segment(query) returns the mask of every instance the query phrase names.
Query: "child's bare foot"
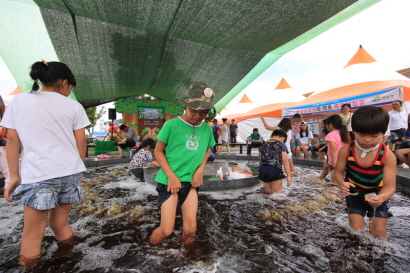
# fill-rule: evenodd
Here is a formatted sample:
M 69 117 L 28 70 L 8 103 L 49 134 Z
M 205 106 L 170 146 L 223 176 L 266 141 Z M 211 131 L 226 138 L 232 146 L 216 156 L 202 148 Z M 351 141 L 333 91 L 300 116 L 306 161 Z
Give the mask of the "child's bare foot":
M 30 257 L 26 257 L 20 254 L 18 264 L 20 265 L 29 266 L 33 265 L 39 262 L 41 257 L 41 255 L 34 256 Z
M 324 179 L 324 177 L 316 175 L 311 175 L 316 178 Z
M 182 235 L 181 239 L 181 243 L 186 247 L 188 248 L 192 247 L 195 241 L 195 235 L 187 234 L 183 234 L 185 235 Z

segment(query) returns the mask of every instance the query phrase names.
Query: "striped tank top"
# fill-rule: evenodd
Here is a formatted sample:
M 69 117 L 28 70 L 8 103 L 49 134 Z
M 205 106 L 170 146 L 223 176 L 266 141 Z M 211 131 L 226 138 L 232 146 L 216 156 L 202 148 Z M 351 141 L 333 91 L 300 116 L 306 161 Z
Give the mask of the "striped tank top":
M 357 162 L 356 158 L 355 149 L 354 150 L 355 145 L 354 140 L 348 144 L 348 149 L 346 167 L 345 181 L 353 184 L 357 187 L 350 187 L 350 194 L 353 195 L 361 194 L 365 194 L 373 192 L 377 194 L 383 186 L 383 170 L 384 162 L 386 155 L 386 147 L 382 142 L 377 151 L 377 153 L 372 163 L 368 166 L 364 166 Z

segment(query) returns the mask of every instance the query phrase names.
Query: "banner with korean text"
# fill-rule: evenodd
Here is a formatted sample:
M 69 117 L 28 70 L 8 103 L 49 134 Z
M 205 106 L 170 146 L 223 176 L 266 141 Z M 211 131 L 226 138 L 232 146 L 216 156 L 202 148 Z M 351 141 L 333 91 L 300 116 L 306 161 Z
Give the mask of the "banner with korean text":
M 363 106 L 370 105 L 381 106 L 391 104 L 396 100 L 401 100 L 401 86 L 391 88 L 379 91 L 356 96 L 313 104 L 290 108 L 282 109 L 282 118 L 292 118 L 294 114 L 311 115 L 328 113 L 335 112 L 341 112 L 342 105 L 346 103 L 350 103 L 353 109 L 357 109 Z

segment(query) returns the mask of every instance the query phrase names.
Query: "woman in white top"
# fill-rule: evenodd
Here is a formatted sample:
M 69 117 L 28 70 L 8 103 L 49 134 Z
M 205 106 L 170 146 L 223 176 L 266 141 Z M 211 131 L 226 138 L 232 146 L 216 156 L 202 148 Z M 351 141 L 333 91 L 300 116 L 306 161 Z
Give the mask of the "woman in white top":
M 287 135 L 287 139 L 285 143 L 286 146 L 288 150 L 288 161 L 290 165 L 290 169 L 291 171 L 295 171 L 296 170 L 293 163 L 292 159 L 291 144 L 293 144 L 293 139 L 292 124 L 291 119 L 287 118 L 283 118 L 279 123 L 277 127 L 268 125 L 263 117 L 261 117 L 261 119 L 266 129 L 271 130 L 273 131 L 277 129 L 281 129 L 285 131 Z
M 341 112 L 340 116 L 342 119 L 343 123 L 347 128 L 352 139 L 353 141 L 354 139 L 354 137 L 352 131 L 351 125 L 351 121 L 353 114 L 351 111 L 351 104 L 347 103 L 346 103 L 342 105 L 341 109 L 342 113 Z M 353 139 L 352 137 L 353 135 Z
M 7 154 L 10 176 L 10 183 L 3 193 L 7 202 L 20 201 L 24 208 L 24 226 L 21 245 L 19 263 L 29 265 L 37 262 L 40 258 L 42 241 L 45 233 L 47 222 L 54 233 L 60 245 L 70 243 L 74 234 L 68 222 L 69 213 L 73 202 L 78 201 L 81 197 L 81 172 L 86 170 L 84 163 L 86 148 L 85 129 L 90 123 L 84 109 L 80 103 L 68 97 L 76 83 L 73 73 L 65 64 L 58 62 L 48 62 L 44 61 L 32 64 L 30 75 L 34 82 L 32 91 L 16 95 L 9 105 L 1 122 L 2 126 L 8 128 Z M 40 80 L 42 88 L 38 92 Z M 21 164 L 19 159 L 21 151 Z M 40 144 L 39 139 L 43 140 Z
M 313 135 L 311 131 L 309 131 L 307 123 L 303 121 L 301 125 L 299 134 L 296 136 L 298 141 L 298 145 L 299 145 L 296 149 L 296 156 L 299 157 L 300 153 L 300 151 L 303 151 L 305 160 L 309 157 L 308 152 L 308 151 L 311 147 L 311 144 L 313 140 Z
M 229 137 L 229 127 L 227 123 L 227 118 L 222 118 L 223 124 L 219 126 L 222 126 L 222 133 L 221 138 L 222 144 L 220 147 L 219 145 L 218 154 L 221 154 L 222 148 L 223 146 L 226 147 L 228 154 L 230 154 Z

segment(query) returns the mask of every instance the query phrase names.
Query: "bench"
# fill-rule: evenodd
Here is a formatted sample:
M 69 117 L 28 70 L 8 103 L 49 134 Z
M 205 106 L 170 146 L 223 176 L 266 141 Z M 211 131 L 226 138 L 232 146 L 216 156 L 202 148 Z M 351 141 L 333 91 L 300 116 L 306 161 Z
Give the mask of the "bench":
M 87 144 L 86 155 L 87 158 L 88 156 L 88 148 L 95 147 L 97 146 L 94 144 Z
M 229 145 L 231 148 L 237 146 L 239 146 L 240 151 L 238 152 L 241 154 L 243 154 L 243 148 L 244 146 L 246 150 L 247 144 L 245 143 L 230 143 Z M 222 144 L 218 143 L 214 146 L 213 151 L 213 153 L 216 153 L 217 146 L 222 146 Z

